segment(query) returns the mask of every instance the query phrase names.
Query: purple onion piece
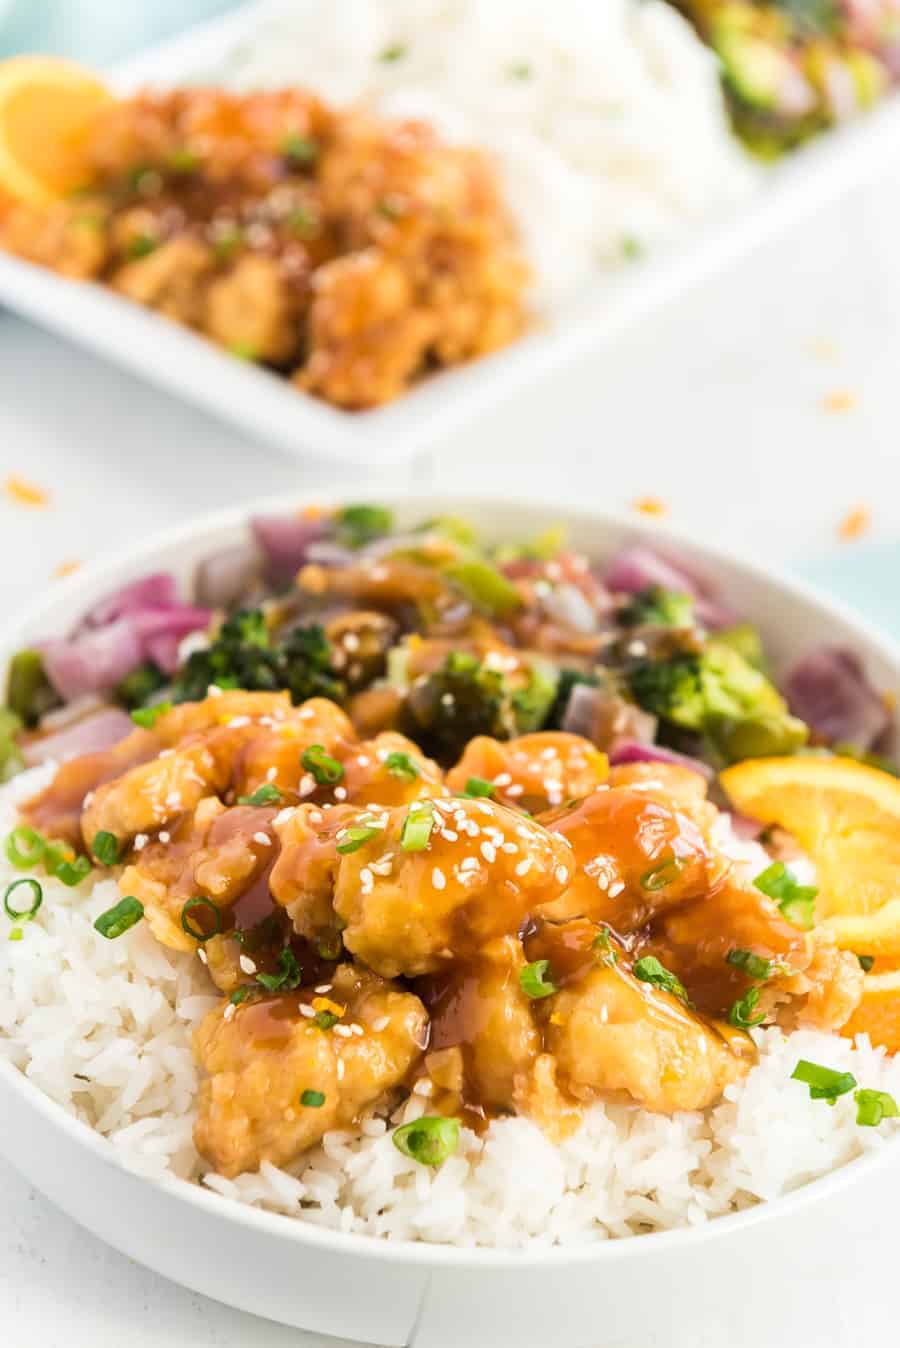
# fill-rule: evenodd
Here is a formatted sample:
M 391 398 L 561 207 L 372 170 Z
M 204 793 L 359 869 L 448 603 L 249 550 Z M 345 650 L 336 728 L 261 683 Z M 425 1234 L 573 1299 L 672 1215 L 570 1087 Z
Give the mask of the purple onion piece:
M 734 834 L 742 841 L 758 841 L 766 828 L 765 824 L 749 816 L 736 812 L 731 812 L 731 824 Z
M 82 623 L 84 627 L 103 627 L 126 615 L 148 608 L 167 608 L 179 603 L 175 578 L 169 573 L 160 572 L 148 575 L 126 585 L 97 603 L 85 616 Z
M 118 708 L 106 708 L 84 717 L 56 731 L 27 740 L 21 746 L 22 755 L 26 766 L 32 767 L 51 760 L 58 761 L 100 751 L 111 747 L 134 731 L 135 727 L 128 714 Z
M 331 536 L 331 521 L 326 517 L 312 520 L 294 516 L 257 516 L 251 520 L 251 527 L 255 540 L 264 553 L 271 572 L 278 577 L 285 578 L 297 571 L 307 561 L 309 545 Z
M 718 630 L 737 622 L 737 615 L 716 596 L 710 583 L 685 562 L 639 544 L 622 549 L 609 561 L 603 578 L 609 590 L 629 594 L 637 594 L 653 586 L 688 594 L 693 598 L 697 617 L 709 630 Z
M 606 750 L 609 745 L 627 739 L 652 743 L 656 731 L 656 718 L 605 689 L 585 683 L 578 683 L 573 686 L 561 718 L 561 729 L 566 732 L 582 736 Z
M 681 766 L 698 773 L 708 780 L 712 780 L 715 775 L 714 770 L 702 760 L 678 753 L 662 746 L 641 743 L 631 740 L 622 740 L 609 749 L 609 761 L 611 766 L 645 762 L 656 762 Z
M 210 608 L 227 608 L 246 598 L 253 590 L 263 563 L 263 558 L 254 543 L 247 541 L 219 551 L 200 561 L 197 565 L 194 576 L 194 592 L 197 604 Z
M 144 655 L 143 643 L 131 619 L 123 618 L 106 626 L 84 631 L 69 639 L 54 639 L 40 644 L 46 674 L 56 690 L 64 700 L 70 701 L 83 695 L 111 689 L 142 662 Z
M 818 737 L 830 743 L 848 743 L 864 751 L 872 749 L 890 727 L 891 716 L 882 698 L 869 682 L 861 661 L 852 649 L 839 646 L 822 646 L 805 655 L 789 672 L 784 682 L 783 690 L 792 712 L 806 722 Z
M 357 554 L 330 539 L 312 542 L 307 549 L 306 558 L 308 562 L 326 566 L 345 567 L 357 560 Z

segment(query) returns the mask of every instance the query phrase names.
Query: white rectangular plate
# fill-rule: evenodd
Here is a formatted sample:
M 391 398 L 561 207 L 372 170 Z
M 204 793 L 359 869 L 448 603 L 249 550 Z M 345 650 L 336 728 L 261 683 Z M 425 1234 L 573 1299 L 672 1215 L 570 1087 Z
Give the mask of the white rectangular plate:
M 72 281 L 0 253 L 0 301 L 25 316 L 298 455 L 311 452 L 345 462 L 373 465 L 404 462 L 461 429 L 485 410 L 610 340 L 697 284 L 706 281 L 774 235 L 819 210 L 853 186 L 876 174 L 900 148 L 900 95 L 893 95 L 877 110 L 852 125 L 829 133 L 766 172 L 755 194 L 684 241 L 589 287 L 581 300 L 502 352 L 427 379 L 386 408 L 364 412 L 343 412 L 297 391 L 284 379 L 234 358 L 200 337 L 95 285 Z M 214 65 L 253 22 L 253 4 L 235 13 L 195 28 L 114 71 L 116 86 L 130 91 L 145 83 L 172 85 Z

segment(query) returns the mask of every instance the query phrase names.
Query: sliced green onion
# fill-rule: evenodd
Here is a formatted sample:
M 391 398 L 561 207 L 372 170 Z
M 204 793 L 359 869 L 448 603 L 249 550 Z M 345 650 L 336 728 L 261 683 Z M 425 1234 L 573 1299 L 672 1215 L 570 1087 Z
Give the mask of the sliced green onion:
M 374 838 L 378 837 L 383 831 L 382 827 L 364 824 L 348 826 L 336 846 L 336 851 L 342 855 L 350 854 L 358 850 Z
M 236 1006 L 241 1004 L 250 996 L 253 991 L 252 987 L 247 984 L 242 984 L 231 992 L 229 999 L 230 1003 Z
M 900 1110 L 894 1098 L 888 1093 L 872 1089 L 860 1089 L 855 1092 L 854 1099 L 857 1105 L 857 1124 L 861 1126 L 877 1126 L 886 1118 L 892 1118 L 900 1116 Z
M 131 237 L 125 246 L 125 255 L 132 260 L 142 259 L 152 253 L 158 247 L 159 241 L 157 237 L 146 233 L 140 233 Z
M 140 921 L 144 914 L 144 905 L 133 896 L 126 896 L 118 903 L 99 916 L 93 924 L 98 933 L 108 939 L 116 939 Z
M 737 1028 L 746 1030 L 761 1024 L 765 1018 L 765 1014 L 756 1012 L 760 994 L 758 986 L 752 986 L 747 992 L 744 997 L 734 1002 L 727 1015 L 728 1023 Z
M 5 843 L 5 854 L 12 865 L 19 869 L 30 869 L 37 865 L 44 856 L 47 845 L 46 840 L 35 830 L 26 826 L 18 826 L 8 834 Z
M 304 769 L 312 775 L 319 786 L 332 785 L 339 783 L 344 778 L 344 767 L 340 762 L 326 752 L 325 748 L 319 743 L 306 748 L 301 757 L 301 763 Z
M 385 761 L 385 766 L 389 774 L 407 781 L 415 781 L 420 775 L 418 768 L 408 753 L 400 751 L 392 751 Z
M 389 45 L 381 50 L 378 60 L 384 63 L 394 63 L 404 58 L 408 52 L 408 48 L 406 44 L 397 42 Z
M 457 1148 L 460 1134 L 460 1123 L 458 1119 L 433 1116 L 426 1116 L 406 1124 L 394 1130 L 392 1140 L 399 1151 L 419 1163 L 431 1167 L 441 1166 Z
M 680 999 L 688 1006 L 692 1005 L 684 986 L 675 974 L 665 968 L 657 958 L 652 956 L 645 956 L 637 961 L 633 967 L 633 974 L 640 980 L 656 986 Z
M 814 924 L 815 901 L 818 891 L 816 886 L 800 884 L 783 861 L 775 861 L 754 879 L 753 885 L 767 896 L 776 901 L 783 915 L 791 923 L 805 930 L 811 929 Z
M 726 957 L 727 963 L 743 971 L 751 978 L 757 981 L 764 982 L 772 976 L 774 968 L 774 961 L 759 956 L 746 949 L 735 948 L 729 951 Z
M 529 998 L 536 1000 L 552 995 L 558 991 L 558 987 L 548 975 L 550 967 L 550 962 L 545 959 L 529 963 L 520 970 L 519 977 L 520 986 Z
M 875 961 L 873 956 L 869 955 L 858 955 L 857 958 L 860 966 L 863 971 L 867 973 L 871 971 Z
M 314 1018 L 314 1022 L 319 1029 L 323 1031 L 330 1030 L 337 1022 L 339 1018 L 335 1013 L 327 1011 L 318 1011 Z
M 326 1096 L 322 1091 L 308 1089 L 303 1091 L 300 1097 L 301 1106 L 313 1108 L 320 1108 L 325 1102 Z
M 119 842 L 113 833 L 101 829 L 95 834 L 91 848 L 93 854 L 102 865 L 109 866 L 115 865 L 119 858 Z
M 30 877 L 24 877 L 11 883 L 6 889 L 3 902 L 4 910 L 10 919 L 17 922 L 30 920 L 35 916 L 41 906 L 43 899 L 43 892 L 42 887 L 38 881 Z M 9 900 L 14 891 L 23 886 L 30 887 L 32 894 L 32 902 L 29 908 L 20 910 L 16 909 Z
M 301 984 L 302 972 L 292 949 L 286 946 L 279 953 L 278 958 L 279 974 L 257 974 L 257 982 L 271 992 L 293 990 Z
M 139 707 L 131 712 L 131 718 L 135 724 L 143 728 L 152 729 L 161 717 L 172 709 L 172 701 L 162 701 L 146 707 Z
M 434 823 L 434 814 L 431 802 L 425 802 L 411 806 L 406 816 L 401 831 L 400 844 L 402 851 L 413 852 L 425 850 L 428 846 Z
M 15 926 L 10 929 L 8 936 L 8 941 L 15 942 L 21 941 L 24 937 L 24 933 L 22 927 Z
M 281 154 L 295 164 L 310 165 L 314 163 L 318 155 L 319 149 L 318 143 L 313 139 L 295 133 L 286 135 L 281 142 Z
M 806 1060 L 799 1060 L 792 1074 L 793 1079 L 808 1085 L 811 1099 L 823 1099 L 833 1105 L 840 1096 L 853 1090 L 857 1085 L 856 1079 L 850 1072 L 840 1072 Z
M 650 869 L 641 875 L 639 883 L 643 889 L 654 892 L 665 888 L 676 880 L 686 865 L 684 859 L 676 857 L 670 857 Z
M 342 951 L 342 941 L 339 934 L 333 932 L 319 935 L 316 941 L 316 950 L 321 959 L 328 961 L 335 961 L 339 959 Z
M 516 586 L 500 571 L 490 563 L 478 558 L 472 558 L 454 563 L 445 568 L 445 574 L 460 587 L 469 600 L 492 616 L 500 615 L 522 606 L 522 599 Z
M 604 925 L 592 942 L 592 948 L 597 954 L 600 963 L 610 966 L 616 964 L 618 957 L 612 946 L 610 928 Z
M 182 928 L 191 937 L 201 943 L 208 941 L 212 936 L 220 934 L 222 930 L 222 915 L 220 910 L 214 902 L 205 896 L 197 896 L 186 901 L 182 908 L 180 918 Z M 213 930 L 207 931 L 191 922 L 190 914 L 198 910 L 212 914 Z
M 393 515 L 390 509 L 374 505 L 360 504 L 346 506 L 336 517 L 340 541 L 352 548 L 358 548 L 380 537 L 391 534 L 393 527 Z
M 69 887 L 73 887 L 79 884 L 92 870 L 91 860 L 84 856 L 79 856 L 71 860 L 65 856 L 61 849 L 49 843 L 45 850 L 44 864 L 47 872 Z
M 238 797 L 238 804 L 244 806 L 251 806 L 258 807 L 281 803 L 282 795 L 279 789 L 270 783 L 265 783 L 258 788 L 250 795 L 246 795 Z
M 491 782 L 487 780 L 476 776 L 468 777 L 463 794 L 464 796 L 474 798 L 493 798 L 496 791 L 495 785 Z

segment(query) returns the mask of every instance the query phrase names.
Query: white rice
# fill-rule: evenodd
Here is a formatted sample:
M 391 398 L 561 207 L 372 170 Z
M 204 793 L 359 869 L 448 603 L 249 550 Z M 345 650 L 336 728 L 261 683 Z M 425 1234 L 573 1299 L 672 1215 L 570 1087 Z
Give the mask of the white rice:
M 493 1122 L 484 1139 L 464 1130 L 458 1151 L 435 1173 L 404 1157 L 391 1143 L 390 1127 L 425 1112 L 426 1100 L 413 1094 L 392 1121 L 367 1115 L 358 1133 L 334 1132 L 288 1171 L 270 1165 L 232 1181 L 208 1172 L 191 1142 L 197 1079 L 190 1048 L 190 1029 L 216 1001 L 200 961 L 164 950 L 141 923 L 116 941 L 103 940 L 92 928 L 93 919 L 118 899 L 114 882 L 88 880 L 75 890 L 46 879 L 42 909 L 17 943 L 7 940 L 11 922 L 0 912 L 0 1052 L 45 1093 L 105 1135 L 126 1166 L 154 1179 L 175 1176 L 205 1183 L 223 1196 L 332 1228 L 383 1237 L 486 1246 L 569 1245 L 705 1223 L 710 1219 L 789 1192 L 896 1136 L 896 1124 L 858 1128 L 851 1094 L 830 1108 L 789 1077 L 800 1057 L 852 1072 L 860 1084 L 900 1095 L 900 1065 L 860 1037 L 855 1046 L 839 1037 L 810 1032 L 757 1031 L 761 1060 L 742 1086 L 728 1089 L 726 1101 L 711 1110 L 665 1117 L 624 1105 L 596 1105 L 577 1133 L 557 1148 L 525 1118 Z M 52 770 L 37 768 L 0 791 L 0 834 L 15 824 L 14 803 L 43 786 Z M 16 876 L 3 860 L 3 884 Z
M 340 104 L 365 98 L 388 115 L 424 117 L 453 140 L 481 145 L 493 152 L 538 278 L 536 301 L 548 309 L 632 255 L 668 241 L 742 196 L 755 179 L 748 158 L 731 133 L 720 90 L 717 62 L 681 17 L 660 0 L 406 0 L 261 0 L 252 35 L 240 41 L 218 66 L 197 74 L 244 90 L 299 83 Z

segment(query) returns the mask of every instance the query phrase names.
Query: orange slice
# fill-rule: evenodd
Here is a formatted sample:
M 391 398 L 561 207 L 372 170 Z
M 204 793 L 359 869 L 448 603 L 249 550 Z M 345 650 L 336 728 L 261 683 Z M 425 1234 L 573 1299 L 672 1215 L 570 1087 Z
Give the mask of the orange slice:
M 858 1033 L 867 1033 L 874 1045 L 885 1046 L 891 1054 L 900 1051 L 900 972 L 895 971 L 878 975 L 870 974 L 865 977 L 863 996 L 856 1010 L 841 1031 L 842 1035 L 852 1037 Z
M 83 185 L 87 176 L 84 147 L 92 122 L 111 95 L 94 75 L 73 63 L 49 57 L 23 55 L 0 63 L 0 194 L 42 205 Z
M 900 779 L 851 759 L 802 756 L 749 760 L 723 771 L 720 781 L 736 809 L 767 824 L 775 824 L 791 832 L 816 864 L 819 893 L 817 919 L 855 918 L 862 930 L 862 919 L 878 918 L 877 927 L 897 926 L 897 953 L 900 953 Z M 882 930 L 877 953 L 887 954 Z

